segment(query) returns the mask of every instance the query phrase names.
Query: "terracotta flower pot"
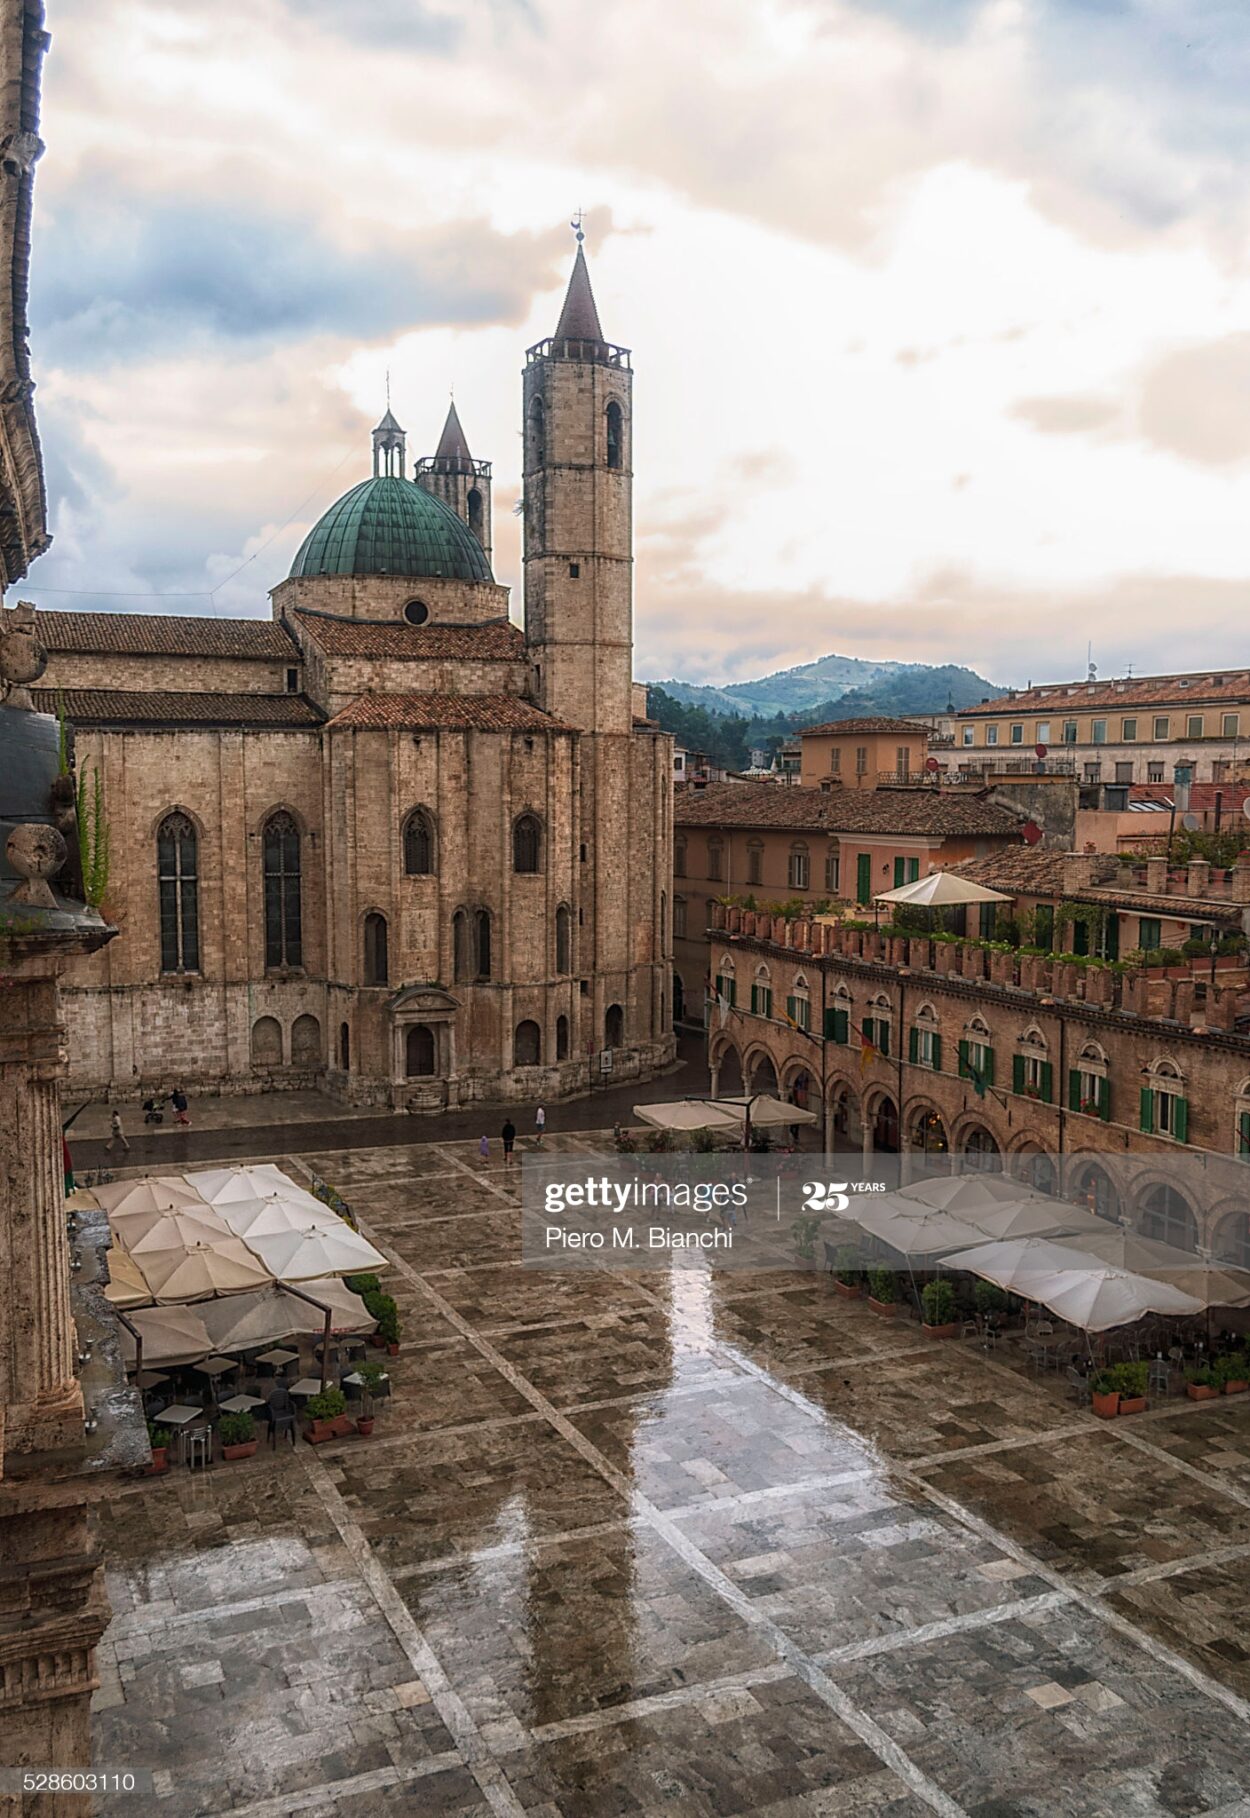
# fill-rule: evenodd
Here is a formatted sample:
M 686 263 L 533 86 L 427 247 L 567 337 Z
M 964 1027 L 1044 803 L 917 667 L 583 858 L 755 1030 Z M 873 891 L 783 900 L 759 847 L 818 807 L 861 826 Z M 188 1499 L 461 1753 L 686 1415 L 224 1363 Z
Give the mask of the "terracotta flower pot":
M 1107 1393 L 1092 1392 L 1091 1398 L 1092 1410 L 1096 1416 L 1106 1419 L 1114 1418 L 1118 1415 L 1120 1406 L 1120 1396 L 1118 1390 Z
M 961 1323 L 957 1321 L 934 1326 L 925 1323 L 922 1328 L 928 1337 L 936 1339 L 948 1339 L 956 1337 L 961 1329 Z
M 880 1302 L 868 1295 L 868 1306 L 878 1315 L 885 1318 L 895 1318 L 899 1310 L 899 1302 Z
M 398 1342 L 387 1342 L 386 1347 L 388 1354 L 393 1357 L 398 1356 L 400 1347 Z
M 1242 1380 L 1229 1380 L 1224 1383 L 1224 1395 L 1234 1395 L 1244 1393 L 1250 1388 L 1250 1382 Z
M 1119 1415 L 1123 1416 L 1144 1411 L 1147 1406 L 1147 1398 L 1143 1396 L 1127 1398 L 1122 1395 L 1119 1402 Z
M 842 1297 L 848 1299 L 863 1298 L 864 1292 L 862 1285 L 844 1283 L 835 1278 L 833 1284 L 836 1292 Z
M 368 1437 L 372 1434 L 374 1426 L 374 1416 L 357 1418 L 356 1427 L 359 1434 L 364 1437 Z
M 353 1420 L 348 1414 L 344 1414 L 333 1418 L 328 1424 L 334 1437 L 345 1437 L 353 1430 Z
M 254 1439 L 250 1441 L 231 1445 L 222 1445 L 222 1457 L 226 1460 L 234 1460 L 248 1457 L 254 1455 L 258 1447 L 258 1441 Z
M 145 1474 L 152 1475 L 164 1474 L 169 1468 L 167 1453 L 167 1447 L 161 1447 L 151 1449 L 151 1461 Z
M 304 1428 L 304 1437 L 307 1442 L 313 1445 L 325 1443 L 339 1436 L 337 1420 L 325 1420 L 315 1419 L 306 1422 Z
M 1219 1390 L 1212 1386 L 1190 1382 L 1187 1386 L 1187 1396 L 1196 1401 L 1216 1398 L 1219 1394 Z

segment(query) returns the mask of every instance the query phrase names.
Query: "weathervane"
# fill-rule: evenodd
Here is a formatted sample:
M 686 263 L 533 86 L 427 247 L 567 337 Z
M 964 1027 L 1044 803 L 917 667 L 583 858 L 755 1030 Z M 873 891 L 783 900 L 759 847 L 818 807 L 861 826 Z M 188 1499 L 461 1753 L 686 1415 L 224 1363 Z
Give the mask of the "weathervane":
M 585 238 L 582 224 L 584 217 L 584 211 L 579 207 L 575 217 L 569 222 L 574 232 L 579 247 Z

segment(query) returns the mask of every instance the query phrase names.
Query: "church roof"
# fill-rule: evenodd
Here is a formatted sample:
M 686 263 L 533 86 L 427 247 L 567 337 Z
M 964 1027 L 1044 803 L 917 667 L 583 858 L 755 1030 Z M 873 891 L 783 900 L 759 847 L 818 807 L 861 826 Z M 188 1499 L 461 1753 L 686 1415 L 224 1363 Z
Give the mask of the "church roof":
M 493 577 L 482 546 L 460 517 L 440 500 L 405 478 L 377 475 L 358 484 L 333 504 L 309 533 L 292 563 L 291 577 L 382 574 L 414 577 L 451 577 L 473 582 L 491 582 Z
M 328 722 L 329 729 L 479 730 L 505 732 L 565 732 L 575 730 L 514 695 L 425 693 L 380 695 L 367 693 L 360 695 Z
M 450 404 L 447 416 L 436 452 L 436 458 L 447 460 L 472 461 L 466 438 L 453 400 Z
M 520 662 L 525 656 L 524 632 L 509 620 L 502 619 L 480 624 L 411 626 L 406 623 L 343 619 L 297 608 L 293 616 L 327 655 L 417 661 L 458 660 Z
M 231 619 L 219 617 L 41 609 L 37 618 L 37 635 L 48 651 L 72 654 L 112 654 L 166 656 L 191 656 L 291 660 L 296 654 L 290 635 L 281 624 L 269 619 Z
M 588 272 L 583 247 L 579 242 L 573 268 L 555 335 L 556 341 L 566 339 L 602 342 L 604 338 Z
M 245 691 L 221 692 L 140 691 L 73 688 L 31 691 L 39 711 L 52 714 L 62 711 L 68 721 L 80 727 L 97 727 L 181 729 L 252 728 L 259 730 L 316 729 L 325 718 L 314 704 L 299 694 L 271 695 Z

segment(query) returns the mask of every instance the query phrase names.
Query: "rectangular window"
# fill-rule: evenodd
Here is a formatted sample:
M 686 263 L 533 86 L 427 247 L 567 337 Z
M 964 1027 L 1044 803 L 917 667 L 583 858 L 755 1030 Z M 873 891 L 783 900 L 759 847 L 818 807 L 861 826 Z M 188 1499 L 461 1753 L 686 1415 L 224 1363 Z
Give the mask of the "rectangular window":
M 1122 720 L 1121 736 L 1122 742 L 1134 742 L 1137 737 L 1137 718 L 1129 717 Z
M 1066 745 L 1073 745 L 1077 743 L 1078 725 L 1075 720 L 1065 720 L 1062 726 L 1062 742 Z
M 1222 736 L 1229 738 L 1237 738 L 1239 733 L 1239 714 L 1235 713 L 1225 713 L 1222 717 Z
M 960 1042 L 959 1077 L 973 1081 L 974 1086 L 981 1090 L 994 1084 L 994 1052 L 989 1045 L 977 1039 L 969 1039 Z
M 825 890 L 831 895 L 836 895 L 840 887 L 839 878 L 840 870 L 839 855 L 831 854 L 826 857 L 825 864 Z
M 1117 761 L 1115 765 L 1115 782 L 1122 784 L 1131 784 L 1133 780 L 1133 764 L 1131 760 L 1126 762 Z
M 1100 761 L 1087 761 L 1083 767 L 1084 781 L 1089 782 L 1098 782 L 1101 778 L 1102 767 Z
M 1030 1054 L 1013 1056 L 1013 1090 L 1016 1094 L 1031 1097 L 1049 1104 L 1052 1096 L 1052 1063 L 1039 1056 Z
M 843 1007 L 827 1007 L 824 1014 L 824 1038 L 840 1045 L 847 1045 L 849 1038 L 849 1012 Z
M 1139 923 L 1138 945 L 1141 949 L 1146 952 L 1157 950 L 1161 947 L 1161 919 L 1152 917 L 1141 917 Z
M 909 1058 L 912 1064 L 921 1066 L 934 1070 L 940 1070 L 941 1037 L 936 1031 L 928 1027 L 916 1026 L 911 1030 L 909 1040 Z
M 1182 1143 L 1187 1141 L 1187 1119 L 1188 1107 L 1187 1100 L 1178 1094 L 1167 1091 L 1157 1090 L 1152 1093 L 1154 1104 L 1154 1129 L 1156 1133 Z
M 1107 721 L 1103 719 L 1093 719 L 1091 730 L 1091 736 L 1093 744 L 1102 744 L 1106 742 L 1107 732 Z
M 1013 724 L 1010 728 L 1010 743 L 1014 745 L 1019 745 L 1023 743 L 1023 735 L 1024 729 L 1022 724 Z
M 1152 783 L 1162 783 L 1165 779 L 1165 765 L 1161 762 L 1148 762 L 1147 771 L 1148 771 L 1147 780 Z
M 732 1008 L 736 1003 L 736 980 L 732 975 L 717 975 L 716 982 L 716 990 L 718 998 L 723 998 Z
M 1069 1109 L 1073 1112 L 1089 1116 L 1097 1116 L 1103 1121 L 1108 1121 L 1110 1108 L 1109 1081 L 1104 1075 L 1081 1068 L 1071 1069 L 1069 1077 Z
M 795 850 L 790 853 L 788 871 L 789 888 L 807 890 L 810 877 L 809 856 L 806 851 Z
M 974 744 L 975 732 L 975 728 L 970 725 L 965 725 L 962 729 L 962 742 L 965 747 L 970 747 Z
M 1038 721 L 1035 727 L 1035 742 L 1046 744 L 1050 743 L 1051 729 L 1049 721 Z
M 1204 716 L 1200 714 L 1187 716 L 1187 738 L 1202 738 L 1204 734 Z
M 842 752 L 840 747 L 835 746 L 831 750 L 829 756 L 829 769 L 831 775 L 836 775 L 840 773 Z
M 752 986 L 751 1005 L 751 1014 L 767 1019 L 772 1017 L 772 994 L 770 986 L 756 984 Z
M 905 780 L 909 773 L 910 755 L 909 747 L 897 747 L 896 752 L 896 773 L 901 778 Z
M 856 774 L 861 775 L 867 772 L 868 760 L 867 747 L 859 745 L 856 749 Z
M 985 742 L 987 746 L 994 746 L 998 745 L 999 727 L 996 725 L 988 725 L 985 730 Z
M 789 996 L 787 1000 L 787 1014 L 791 1021 L 800 1029 L 805 1031 L 810 1028 L 810 1001 L 807 997 Z
M 568 570 L 570 578 L 579 578 L 580 574 L 580 565 L 576 562 L 570 562 Z
M 1170 720 L 1168 716 L 1155 716 L 1153 722 L 1153 740 L 1168 740 L 1170 732 Z
M 747 881 L 751 884 L 760 884 L 762 880 L 762 870 L 763 848 L 757 844 L 753 844 L 748 847 L 747 860 Z
M 887 1019 L 864 1017 L 862 1024 L 862 1042 L 864 1047 L 872 1046 L 882 1058 L 888 1057 L 890 1049 L 890 1025 Z
M 294 693 L 298 691 L 299 682 L 298 669 L 289 667 L 286 671 L 286 691 L 289 693 Z
M 723 849 L 719 841 L 709 841 L 707 851 L 707 875 L 710 880 L 721 881 L 723 874 Z
M 685 937 L 687 930 L 687 903 L 685 897 L 678 896 L 673 899 L 673 932 L 675 938 Z

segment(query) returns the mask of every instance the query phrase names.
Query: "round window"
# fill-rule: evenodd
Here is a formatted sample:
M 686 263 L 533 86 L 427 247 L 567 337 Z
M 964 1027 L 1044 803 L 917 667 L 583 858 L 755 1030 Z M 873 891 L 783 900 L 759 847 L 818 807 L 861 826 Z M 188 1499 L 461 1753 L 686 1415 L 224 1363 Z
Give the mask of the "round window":
M 429 619 L 429 608 L 422 602 L 418 600 L 413 600 L 406 604 L 403 610 L 403 616 L 408 623 L 419 626 L 425 624 Z

